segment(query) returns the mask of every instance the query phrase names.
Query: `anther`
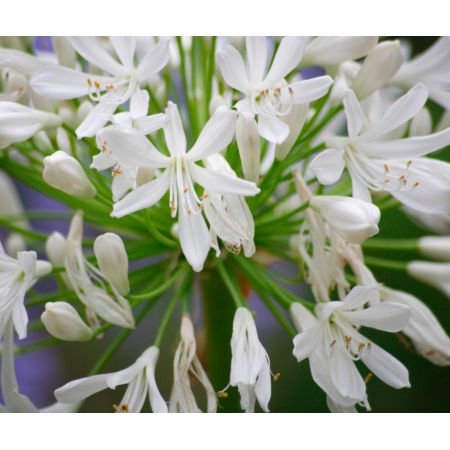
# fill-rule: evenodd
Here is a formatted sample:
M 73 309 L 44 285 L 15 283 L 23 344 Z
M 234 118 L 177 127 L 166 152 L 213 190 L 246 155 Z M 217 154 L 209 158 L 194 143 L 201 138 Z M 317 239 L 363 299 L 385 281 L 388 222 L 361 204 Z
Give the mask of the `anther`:
M 373 375 L 370 371 L 364 378 L 364 381 L 366 384 L 372 379 Z
M 227 392 L 223 391 L 218 391 L 217 394 L 218 397 L 221 398 L 228 398 L 229 396 L 229 394 Z
M 273 381 L 276 382 L 278 381 L 281 375 L 279 372 L 273 375 Z
M 336 339 L 332 339 L 334 340 L 330 343 L 330 347 L 333 347 L 337 342 L 337 340 Z

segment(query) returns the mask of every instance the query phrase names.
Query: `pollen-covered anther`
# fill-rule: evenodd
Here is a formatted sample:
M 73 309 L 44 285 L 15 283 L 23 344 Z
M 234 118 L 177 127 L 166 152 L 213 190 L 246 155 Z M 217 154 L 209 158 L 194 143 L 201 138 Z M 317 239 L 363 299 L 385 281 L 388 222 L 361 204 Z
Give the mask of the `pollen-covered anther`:
M 229 394 L 227 392 L 223 391 L 218 391 L 217 394 L 218 398 L 228 398 L 229 396 Z
M 366 346 L 366 344 L 364 343 L 359 343 L 358 346 L 358 353 L 361 353 L 364 349 Z
M 92 80 L 89 78 L 87 78 L 87 83 L 89 87 L 92 87 Z
M 420 183 L 421 182 L 417 181 L 413 183 L 412 187 L 413 189 L 417 188 L 420 184 Z
M 384 171 L 385 173 L 389 173 L 390 169 L 389 171 L 389 166 L 386 164 L 384 164 Z
M 347 347 L 348 348 L 351 342 L 352 338 L 351 336 L 345 335 L 344 337 L 345 343 Z
M 334 338 L 330 344 L 330 346 L 331 348 L 335 346 L 337 342 L 336 338 L 335 340 Z
M 187 193 L 189 191 L 188 187 L 186 187 L 183 189 L 183 193 Z
M 281 375 L 279 372 L 273 375 L 273 380 L 274 382 L 278 381 Z
M 122 174 L 123 172 L 118 168 L 114 168 L 116 169 L 112 169 L 112 174 L 113 176 Z
M 95 79 L 94 84 L 96 88 L 96 89 L 100 89 L 100 84 L 98 80 L 96 80 Z
M 373 375 L 370 371 L 364 378 L 364 381 L 366 384 L 372 379 Z
M 112 406 L 115 412 L 122 413 L 127 413 L 129 412 L 129 408 L 128 404 L 125 403 L 120 405 L 113 404 Z

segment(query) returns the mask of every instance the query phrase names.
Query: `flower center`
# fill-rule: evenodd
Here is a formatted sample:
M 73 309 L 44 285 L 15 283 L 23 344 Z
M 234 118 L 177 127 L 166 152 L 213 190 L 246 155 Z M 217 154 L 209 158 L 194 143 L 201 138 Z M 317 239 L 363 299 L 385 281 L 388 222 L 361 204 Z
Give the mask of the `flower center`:
M 254 91 L 251 95 L 251 107 L 254 114 L 273 115 L 283 116 L 289 114 L 292 108 L 292 100 L 293 92 L 291 87 L 287 87 L 288 95 L 279 87 L 268 89 L 267 88 Z

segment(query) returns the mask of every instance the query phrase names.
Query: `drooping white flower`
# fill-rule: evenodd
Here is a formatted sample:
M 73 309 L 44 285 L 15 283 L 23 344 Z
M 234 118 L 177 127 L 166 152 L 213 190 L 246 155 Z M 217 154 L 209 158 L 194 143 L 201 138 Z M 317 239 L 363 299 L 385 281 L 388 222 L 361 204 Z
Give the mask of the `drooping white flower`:
M 395 332 L 404 329 L 409 319 L 409 308 L 405 305 L 393 302 L 379 302 L 377 286 L 355 286 L 343 301 L 332 301 L 316 305 L 315 316 L 300 303 L 292 303 L 291 308 L 291 315 L 296 327 L 300 332 L 294 339 L 294 355 L 299 362 L 308 357 L 313 379 L 322 388 L 335 404 L 348 408 L 360 402 L 368 408 L 365 382 L 356 367 L 354 361 L 361 360 L 370 371 L 387 384 L 397 389 L 409 386 L 408 371 L 398 360 L 362 335 L 358 330 L 361 325 L 384 331 Z M 363 305 L 369 305 L 365 310 Z
M 60 251 L 64 253 L 64 265 L 69 283 L 69 287 L 74 290 L 80 300 L 87 308 L 88 315 L 92 322 L 95 324 L 97 315 L 104 320 L 116 325 L 128 328 L 134 328 L 134 323 L 133 312 L 128 302 L 120 293 L 104 274 L 84 258 L 82 246 L 83 228 L 82 212 L 78 211 L 74 216 L 71 223 L 68 236 L 64 243 L 64 248 Z M 106 292 L 108 287 L 111 293 Z M 58 242 L 62 238 L 59 235 Z M 60 260 L 60 254 L 56 256 Z M 58 244 L 62 246 L 62 241 Z
M 127 412 L 136 413 L 141 411 L 148 395 L 152 411 L 156 413 L 164 413 L 168 412 L 168 408 L 158 389 L 155 378 L 155 372 L 159 351 L 158 347 L 149 347 L 132 365 L 125 369 L 118 372 L 96 375 L 76 380 L 68 383 L 55 391 L 55 396 L 62 404 L 79 402 L 94 394 L 106 389 L 114 389 L 118 386 L 123 385 L 128 385 L 124 395 L 119 405 L 114 405 L 115 412 Z
M 440 37 L 429 49 L 410 60 L 405 62 L 392 80 L 390 84 L 400 87 L 406 90 L 418 83 L 422 83 L 428 88 L 430 97 L 433 101 L 439 104 L 445 109 L 450 109 L 450 37 Z
M 325 140 L 328 149 L 316 156 L 310 165 L 310 169 L 322 184 L 329 185 L 339 181 L 346 166 L 352 180 L 353 197 L 371 202 L 370 190 L 388 192 L 407 206 L 427 213 L 450 213 L 450 165 L 442 161 L 421 157 L 450 144 L 450 128 L 430 135 L 390 140 L 384 138 L 387 134 L 412 118 L 421 110 L 427 98 L 427 88 L 419 84 L 392 104 L 379 122 L 370 124 L 353 92 L 348 90 L 344 100 L 345 111 L 347 120 L 348 137 L 333 136 Z
M 74 307 L 66 302 L 60 301 L 58 302 L 48 302 L 45 306 L 45 310 L 41 315 L 41 320 L 49 334 L 59 339 L 67 341 L 87 341 L 93 336 L 93 332 L 83 321 Z
M 173 368 L 174 380 L 169 405 L 169 412 L 194 413 L 202 412 L 198 405 L 193 391 L 191 385 L 191 376 L 199 381 L 205 391 L 207 398 L 207 412 L 211 413 L 215 413 L 217 409 L 217 395 L 196 353 L 196 343 L 193 325 L 189 317 L 185 315 L 182 319 L 181 328 L 181 339 L 174 356 Z
M 203 205 L 205 214 L 211 227 L 211 231 L 221 239 L 229 251 L 237 254 L 243 249 L 245 256 L 250 257 L 254 254 L 255 250 L 254 239 L 254 222 L 250 211 L 243 197 L 239 195 L 222 195 L 206 191 L 203 196 Z M 218 153 L 208 157 L 205 161 L 205 167 L 210 170 L 225 174 L 231 176 L 237 177 L 223 156 Z M 213 247 L 218 248 L 215 241 Z M 217 237 L 213 236 L 213 242 Z
M 105 125 L 119 105 L 127 101 L 135 95 L 139 94 L 140 86 L 144 84 L 167 64 L 169 59 L 169 40 L 165 38 L 161 39 L 141 60 L 136 67 L 134 61 L 136 46 L 136 41 L 134 37 L 121 37 L 117 36 L 109 38 L 120 62 L 110 55 L 97 39 L 93 37 L 69 37 L 69 41 L 78 53 L 89 62 L 104 71 L 107 76 L 100 76 L 93 74 L 89 74 L 62 66 L 52 66 L 44 68 L 33 76 L 30 85 L 38 93 L 44 97 L 57 100 L 88 96 L 98 104 L 86 118 L 77 130 L 78 138 L 94 136 L 99 129 Z
M 141 186 L 127 195 L 114 205 L 112 217 L 121 217 L 151 206 L 159 201 L 168 190 L 170 194 L 169 206 L 173 217 L 178 215 L 180 244 L 186 257 L 196 272 L 201 270 L 211 245 L 210 235 L 202 215 L 202 199 L 198 197 L 194 187 L 196 182 L 208 192 L 220 195 L 255 195 L 260 191 L 254 184 L 231 175 L 219 172 L 200 166 L 197 162 L 219 152 L 228 146 L 233 136 L 236 117 L 235 113 L 224 108 L 217 110 L 206 124 L 196 142 L 189 152 L 186 152 L 186 139 L 177 106 L 170 101 L 166 111 L 167 120 L 164 131 L 170 155 L 168 157 L 159 152 L 141 132 L 111 127 L 100 130 L 99 139 L 121 164 L 122 162 L 137 167 L 163 169 L 162 173 L 153 180 Z
M 418 243 L 419 251 L 425 256 L 436 259 L 444 261 L 450 261 L 450 236 L 425 236 L 418 239 Z
M 243 97 L 235 106 L 240 114 L 237 125 L 236 135 L 245 176 L 255 182 L 259 173 L 259 154 L 255 155 L 255 151 L 259 146 L 259 136 L 275 144 L 280 144 L 285 141 L 289 133 L 288 121 L 282 121 L 280 117 L 299 113 L 293 106 L 310 102 L 324 96 L 333 82 L 329 75 L 306 80 L 296 81 L 290 84 L 285 81 L 286 76 L 297 67 L 302 57 L 306 40 L 298 37 L 287 37 L 282 39 L 269 70 L 267 70 L 270 55 L 268 40 L 264 37 L 246 37 L 246 64 L 238 51 L 229 44 L 217 52 L 217 60 L 223 77 L 228 85 L 242 93 Z
M 51 265 L 46 261 L 38 261 L 36 252 L 32 251 L 19 252 L 16 258 L 7 256 L 0 242 L 0 341 L 5 332 L 8 322 L 12 321 L 15 329 L 20 339 L 26 338 L 27 333 L 28 315 L 24 304 L 26 292 L 35 284 L 38 279 L 50 273 L 51 269 Z
M 408 274 L 422 282 L 431 286 L 443 292 L 446 296 L 450 298 L 450 263 L 441 263 L 422 261 L 410 261 L 407 266 L 407 270 Z
M 44 158 L 43 163 L 44 163 L 43 178 L 49 185 L 66 193 L 75 197 L 90 198 L 95 197 L 97 193 L 95 188 L 88 178 L 81 165 L 75 158 L 67 154 L 65 151 L 60 150 L 55 152 L 51 155 Z
M 347 241 L 354 244 L 359 244 L 379 232 L 378 223 L 380 219 L 380 210 L 375 205 L 358 199 L 342 196 L 313 196 L 310 202 L 310 206 L 317 212 L 322 215 L 329 225 L 334 229 Z
M 409 308 L 410 314 L 409 322 L 402 332 L 411 339 L 418 353 L 425 358 L 438 365 L 446 366 L 450 365 L 450 339 L 445 331 L 431 310 L 424 303 L 414 296 L 408 293 L 381 286 L 380 291 L 382 300 L 391 301 L 405 305 Z
M 102 152 L 94 156 L 92 163 L 90 167 L 101 171 L 112 168 L 113 181 L 111 187 L 114 202 L 120 200 L 130 189 L 134 189 L 144 183 L 140 183 L 140 177 L 144 171 L 154 170 L 147 168 L 140 168 L 127 164 L 124 162 L 119 163 L 112 152 L 108 151 L 101 139 L 102 134 L 97 135 L 97 143 Z M 148 116 L 149 98 L 147 91 L 141 90 L 134 95 L 130 102 L 130 112 L 122 112 L 114 115 L 111 120 L 116 127 L 127 129 L 134 129 L 146 135 L 154 132 L 163 127 L 166 121 L 165 113 L 156 114 Z M 148 181 L 153 177 L 152 175 Z
M 265 413 L 269 411 L 268 406 L 271 395 L 271 374 L 269 356 L 259 340 L 256 327 L 252 315 L 248 309 L 244 307 L 237 308 L 234 318 L 231 344 L 232 356 L 230 378 L 229 385 L 238 387 L 241 399 L 240 401 L 241 407 L 246 412 L 254 412 L 256 400 Z
M 43 129 L 58 127 L 61 123 L 61 119 L 57 115 L 34 109 L 17 103 L 4 101 L 0 103 L 0 149 L 7 147 L 12 144 L 24 141 L 35 135 Z

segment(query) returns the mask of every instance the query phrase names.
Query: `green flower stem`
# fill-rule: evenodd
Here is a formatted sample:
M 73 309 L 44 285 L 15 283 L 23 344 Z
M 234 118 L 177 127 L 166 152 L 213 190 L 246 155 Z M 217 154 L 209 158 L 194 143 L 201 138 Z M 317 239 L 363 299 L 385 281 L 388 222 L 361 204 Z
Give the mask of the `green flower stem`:
M 366 264 L 371 267 L 375 267 L 377 268 L 398 271 L 405 272 L 407 269 L 408 263 L 403 261 L 398 261 L 388 260 L 380 258 L 369 256 L 365 256 L 364 260 Z
M 207 60 L 206 74 L 205 93 L 205 108 L 206 114 L 208 117 L 209 110 L 209 106 L 212 96 L 212 91 L 213 79 L 215 68 L 216 47 L 217 37 L 212 35 L 211 43 Z
M 247 307 L 246 300 L 243 295 L 240 288 L 235 284 L 235 278 L 231 277 L 226 268 L 223 262 L 218 261 L 217 266 L 218 271 L 232 298 L 237 308 L 242 307 Z
M 392 250 L 409 251 L 419 251 L 419 243 L 418 239 L 392 239 L 376 238 L 372 238 L 363 243 L 363 248 L 368 249 Z
M 256 220 L 256 227 L 263 227 L 261 226 L 271 227 L 275 226 L 280 223 L 283 223 L 292 217 L 303 211 L 309 207 L 309 200 L 298 207 L 290 211 L 276 217 L 270 220 Z
M 183 298 L 186 294 L 190 287 L 191 278 L 190 273 L 182 279 L 178 288 L 169 302 L 160 323 L 153 345 L 157 347 L 161 347 L 161 343 L 166 331 L 171 317 L 174 311 L 176 306 Z

